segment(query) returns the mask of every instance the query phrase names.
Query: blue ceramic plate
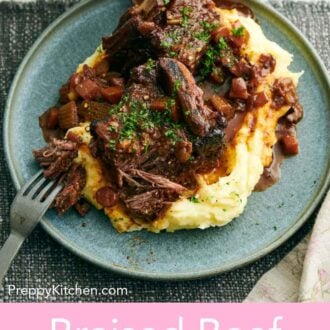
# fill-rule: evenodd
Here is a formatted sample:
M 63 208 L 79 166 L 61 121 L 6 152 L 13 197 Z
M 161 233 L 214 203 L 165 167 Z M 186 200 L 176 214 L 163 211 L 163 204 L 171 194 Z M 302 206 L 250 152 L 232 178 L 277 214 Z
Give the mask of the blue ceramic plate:
M 254 193 L 250 199 L 244 215 L 223 228 L 204 230 L 183 231 L 172 234 L 164 233 L 157 235 L 145 232 L 119 235 L 101 212 L 93 211 L 83 220 L 72 211 L 61 218 L 51 210 L 42 221 L 42 225 L 49 234 L 74 253 L 100 266 L 120 273 L 144 278 L 168 280 L 197 278 L 218 274 L 253 261 L 268 253 L 286 240 L 304 223 L 320 200 L 329 182 L 329 133 L 330 115 L 329 82 L 325 69 L 315 52 L 304 38 L 291 24 L 272 9 L 257 1 L 248 0 L 248 4 L 256 13 L 267 35 L 296 56 L 291 69 L 305 72 L 299 86 L 299 92 L 306 114 L 304 119 L 299 125 L 300 155 L 287 160 L 283 165 L 281 182 L 264 193 Z M 7 104 L 4 132 L 6 155 L 13 179 L 17 188 L 38 170 L 30 151 L 44 145 L 38 125 L 38 116 L 46 109 L 56 103 L 59 89 L 80 62 L 92 53 L 99 44 L 101 36 L 110 34 L 115 27 L 121 14 L 130 4 L 129 0 L 84 1 L 64 14 L 47 29 L 32 48 L 21 65 L 13 84 Z

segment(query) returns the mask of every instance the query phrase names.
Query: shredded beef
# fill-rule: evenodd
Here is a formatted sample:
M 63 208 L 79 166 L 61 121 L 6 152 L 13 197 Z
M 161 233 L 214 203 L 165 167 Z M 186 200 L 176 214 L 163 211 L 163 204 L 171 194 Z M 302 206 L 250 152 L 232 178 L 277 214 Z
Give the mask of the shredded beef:
M 58 179 L 63 182 L 64 186 L 63 190 L 58 195 L 55 201 L 54 206 L 58 211 L 61 214 L 65 213 L 70 207 L 75 205 L 81 199 L 81 192 L 86 183 L 86 174 L 85 169 L 80 166 L 77 166 L 73 161 L 78 155 L 78 147 L 79 143 L 68 139 L 66 140 L 61 140 L 53 139 L 47 146 L 39 150 L 32 151 L 36 159 L 44 169 L 44 176 L 51 179 Z M 77 206 L 79 213 L 84 213 L 83 208 L 78 205 Z
M 67 174 L 64 180 L 64 187 L 62 191 L 58 195 L 55 200 L 55 207 L 60 214 L 64 214 L 68 209 L 77 204 L 81 196 L 82 191 L 86 184 L 86 172 L 84 168 L 80 166 L 73 165 Z
M 108 119 L 92 122 L 91 130 L 96 146 L 97 153 L 111 170 L 114 183 L 121 192 L 120 199 L 130 214 L 149 219 L 156 219 L 179 196 L 186 191 L 197 189 L 196 169 L 204 167 L 206 163 L 214 165 L 213 161 L 219 158 L 223 144 L 223 135 L 224 121 L 219 113 L 208 108 L 204 102 L 202 93 L 188 69 L 181 63 L 172 59 L 162 58 L 159 62 L 155 62 L 152 68 L 145 65 L 135 68 L 132 72 L 125 96 L 120 104 Z M 180 109 L 180 116 L 188 125 L 177 124 L 173 115 L 173 109 Z M 141 200 L 140 214 L 135 205 Z M 145 202 L 148 206 L 143 208 Z M 157 197 L 157 201 L 151 200 Z
M 45 168 L 44 173 L 45 177 L 52 179 L 57 178 L 68 171 L 72 165 L 74 158 L 76 158 L 78 154 L 78 144 L 69 140 L 63 140 L 53 139 L 47 146 L 39 150 L 33 151 L 34 156 L 41 166 Z
M 136 217 L 141 218 L 147 221 L 153 221 L 155 218 L 155 213 L 158 217 L 168 207 L 172 204 L 170 203 L 177 199 L 179 195 L 170 190 L 165 190 L 155 189 L 144 192 L 140 194 L 136 194 L 132 196 L 127 196 L 123 195 L 124 204 L 129 211 L 131 215 Z

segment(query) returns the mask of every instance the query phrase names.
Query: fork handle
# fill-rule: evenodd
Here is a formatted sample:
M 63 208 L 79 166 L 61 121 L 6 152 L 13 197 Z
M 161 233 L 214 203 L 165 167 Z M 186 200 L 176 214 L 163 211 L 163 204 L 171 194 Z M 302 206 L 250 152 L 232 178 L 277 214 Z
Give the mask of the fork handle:
M 2 287 L 3 280 L 10 267 L 13 260 L 20 248 L 25 239 L 20 235 L 15 232 L 11 232 L 10 235 L 0 251 L 0 287 Z

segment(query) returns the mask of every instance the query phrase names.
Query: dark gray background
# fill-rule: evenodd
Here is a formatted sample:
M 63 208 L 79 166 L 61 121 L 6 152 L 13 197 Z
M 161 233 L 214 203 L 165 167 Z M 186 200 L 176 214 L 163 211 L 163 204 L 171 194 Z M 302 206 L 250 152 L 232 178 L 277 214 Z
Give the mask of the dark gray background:
M 312 227 L 314 217 L 312 217 L 304 227 L 291 239 L 281 247 L 264 258 L 244 268 L 222 275 L 204 280 L 188 282 L 169 283 L 149 282 L 121 277 L 102 270 L 74 256 L 51 239 L 41 228 L 37 228 L 22 248 L 5 280 L 4 289 L 0 289 L 0 301 L 9 302 L 47 301 L 59 302 L 94 301 L 110 302 L 115 301 L 132 302 L 239 302 L 243 300 L 263 273 L 272 267 L 301 240 Z M 79 0 L 68 0 L 66 1 L 38 1 L 34 3 L 19 4 L 4 2 L 0 3 L 0 133 L 2 137 L 2 122 L 5 103 L 9 88 L 19 64 L 32 44 L 40 34 L 49 24 L 69 7 Z M 272 1 L 273 6 L 281 12 L 303 32 L 319 52 L 329 71 L 330 65 L 330 1 L 312 3 L 304 2 Z M 109 297 L 99 296 L 77 297 L 61 295 L 54 295 L 47 299 L 43 297 L 38 300 L 21 295 L 9 295 L 8 286 L 13 284 L 18 288 L 48 288 L 58 284 L 69 287 L 74 287 L 76 283 L 80 288 L 127 288 L 130 293 L 126 296 Z M 3 143 L 0 139 L 0 247 L 9 233 L 9 209 L 15 193 L 4 158 Z

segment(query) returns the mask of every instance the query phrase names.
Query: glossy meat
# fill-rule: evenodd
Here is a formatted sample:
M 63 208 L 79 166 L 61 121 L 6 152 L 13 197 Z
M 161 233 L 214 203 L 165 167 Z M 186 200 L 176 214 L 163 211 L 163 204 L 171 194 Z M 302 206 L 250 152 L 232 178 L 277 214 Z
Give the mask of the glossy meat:
M 131 68 L 142 63 L 146 62 L 149 57 L 155 58 L 159 56 L 170 57 L 176 58 L 187 66 L 193 72 L 195 73 L 201 59 L 205 53 L 209 40 L 209 33 L 215 29 L 220 18 L 215 8 L 215 4 L 210 0 L 192 0 L 188 2 L 184 0 L 173 0 L 168 2 L 161 0 L 145 0 L 127 11 L 122 18 L 119 27 L 112 36 L 103 38 L 103 46 L 109 55 L 111 65 L 117 69 L 127 72 Z M 189 45 L 189 47 L 182 47 L 182 45 Z
M 45 170 L 44 173 L 45 177 L 52 179 L 56 178 L 65 173 L 69 170 L 73 163 L 74 158 L 76 158 L 78 154 L 78 144 L 74 142 L 66 140 L 61 140 L 53 139 L 47 146 L 39 150 L 34 150 L 33 153 L 36 159 Z
M 82 195 L 82 191 L 86 184 L 86 172 L 84 168 L 80 166 L 72 166 L 66 177 L 64 181 L 65 185 L 63 190 L 57 195 L 55 202 L 55 207 L 60 214 L 64 214 L 68 209 L 77 204 Z
M 219 113 L 208 108 L 204 103 L 202 90 L 197 86 L 191 72 L 181 63 L 173 59 L 163 58 L 158 62 L 145 64 L 132 70 L 131 76 L 123 100 L 110 113 L 109 119 L 92 122 L 91 132 L 95 140 L 97 154 L 103 159 L 112 175 L 113 182 L 120 194 L 120 199 L 130 214 L 144 219 L 155 220 L 175 200 L 183 193 L 188 190 L 193 190 L 197 188 L 196 175 L 198 169 L 212 164 L 215 159 L 219 157 L 223 143 L 223 127 L 219 123 L 223 124 Z M 182 118 L 177 122 L 177 117 Z
M 213 111 L 204 103 L 203 92 L 196 84 L 195 80 L 190 71 L 180 62 L 176 60 L 168 58 L 163 58 L 158 62 L 166 80 L 170 93 L 176 97 L 181 107 L 184 117 L 184 118 L 193 134 L 200 136 L 207 136 L 217 124 L 217 117 L 221 117 L 217 113 Z

